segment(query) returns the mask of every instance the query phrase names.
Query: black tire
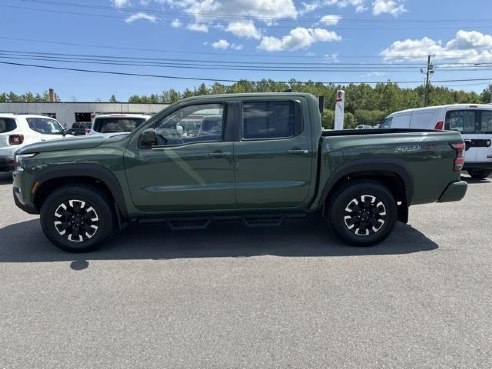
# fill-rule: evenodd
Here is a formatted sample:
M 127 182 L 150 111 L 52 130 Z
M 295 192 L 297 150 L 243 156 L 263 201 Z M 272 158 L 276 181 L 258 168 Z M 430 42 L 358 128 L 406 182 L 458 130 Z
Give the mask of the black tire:
M 469 169 L 471 170 L 468 170 L 468 173 L 473 179 L 478 180 L 482 180 L 488 177 L 491 172 L 490 170 L 473 169 Z
M 395 199 L 390 191 L 384 186 L 376 182 L 368 181 L 356 181 L 345 185 L 338 190 L 331 198 L 328 205 L 328 219 L 335 233 L 346 243 L 356 246 L 368 246 L 376 244 L 386 239 L 395 226 L 397 218 L 397 211 Z M 362 202 L 363 206 L 359 206 Z
M 41 207 L 40 218 L 42 230 L 48 239 L 56 246 L 66 251 L 73 252 L 86 252 L 94 250 L 103 244 L 113 233 L 113 213 L 110 203 L 104 194 L 96 188 L 82 185 L 68 185 L 59 188 L 49 195 Z

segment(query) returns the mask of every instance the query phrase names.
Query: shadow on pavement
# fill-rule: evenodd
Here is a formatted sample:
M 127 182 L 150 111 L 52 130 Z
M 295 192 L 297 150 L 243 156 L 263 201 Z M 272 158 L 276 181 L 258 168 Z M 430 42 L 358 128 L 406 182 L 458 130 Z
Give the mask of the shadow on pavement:
M 461 179 L 462 180 L 466 181 L 469 184 L 487 184 L 491 183 L 491 178 L 489 177 L 486 178 L 481 180 L 475 179 L 470 178 L 472 177 L 466 177 L 462 176 Z
M 98 251 L 81 254 L 72 254 L 59 250 L 45 238 L 37 219 L 8 226 L 0 229 L 0 262 L 38 262 L 73 261 L 71 266 L 75 271 L 88 268 L 88 260 L 122 260 L 145 259 L 160 260 L 190 258 L 247 257 L 266 255 L 290 257 L 357 256 L 403 254 L 434 250 L 440 247 L 421 233 L 410 226 L 399 223 L 390 237 L 379 245 L 361 248 L 344 245 L 320 220 L 290 220 L 280 227 L 256 228 L 247 228 L 236 222 L 212 224 L 207 230 L 179 231 L 169 231 L 161 224 L 135 224 L 115 236 Z
M 12 174 L 10 173 L 0 173 L 0 185 L 5 184 L 11 184 L 12 182 Z

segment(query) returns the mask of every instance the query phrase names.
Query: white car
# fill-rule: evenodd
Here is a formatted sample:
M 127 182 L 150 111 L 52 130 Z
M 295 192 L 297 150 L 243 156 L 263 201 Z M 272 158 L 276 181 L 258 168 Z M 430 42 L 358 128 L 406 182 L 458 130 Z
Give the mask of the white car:
M 14 168 L 14 154 L 20 148 L 26 145 L 39 142 L 63 138 L 66 132 L 59 122 L 52 118 L 43 115 L 21 114 L 14 114 L 0 113 L 0 172 L 11 172 Z
M 137 127 L 142 124 L 151 117 L 150 115 L 140 114 L 100 114 L 102 115 L 97 115 L 94 119 L 92 127 L 89 135 L 112 135 L 120 133 L 128 133 L 132 131 Z
M 445 105 L 422 108 L 410 109 L 393 113 L 387 116 L 379 128 L 384 129 L 392 128 L 415 129 L 454 130 L 461 132 L 466 144 L 465 159 L 463 170 L 466 170 L 471 177 L 475 179 L 483 179 L 492 173 L 492 104 L 452 104 L 450 105 Z

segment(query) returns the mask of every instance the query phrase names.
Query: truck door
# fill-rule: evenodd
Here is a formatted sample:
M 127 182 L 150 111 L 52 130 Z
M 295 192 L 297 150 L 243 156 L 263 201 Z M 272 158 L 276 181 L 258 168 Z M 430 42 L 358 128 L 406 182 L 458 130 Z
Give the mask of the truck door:
M 125 166 L 129 188 L 135 207 L 140 210 L 151 212 L 163 212 L 232 209 L 236 206 L 234 190 L 233 142 L 226 139 L 227 132 L 226 121 L 228 112 L 227 105 L 222 103 L 201 104 L 187 105 L 170 113 L 139 134 L 131 141 L 125 154 Z
M 246 209 L 250 208 L 259 209 L 295 208 L 304 206 L 313 182 L 317 178 L 312 171 L 313 161 L 316 157 L 317 143 L 315 147 L 312 142 L 309 115 L 302 111 L 300 101 L 288 100 L 259 100 L 243 101 L 239 110 L 240 140 L 235 143 L 236 183 L 236 197 L 239 209 Z

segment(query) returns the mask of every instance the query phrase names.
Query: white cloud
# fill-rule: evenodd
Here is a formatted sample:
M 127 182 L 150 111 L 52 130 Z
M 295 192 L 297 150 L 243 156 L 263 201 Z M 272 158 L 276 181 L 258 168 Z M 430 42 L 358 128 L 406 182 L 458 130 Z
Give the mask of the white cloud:
M 320 23 L 325 24 L 323 25 L 330 26 L 337 25 L 341 19 L 342 17 L 338 15 L 325 15 L 320 19 Z
M 357 14 L 358 13 L 362 12 L 368 9 L 365 5 L 365 1 L 367 0 L 326 0 L 322 3 L 324 6 L 329 5 L 335 5 L 341 8 L 345 8 L 349 6 L 353 6 L 356 10 Z
M 469 32 L 461 30 L 457 32 L 455 39 L 450 41 L 446 44 L 446 48 L 450 50 L 464 50 L 478 48 L 492 48 L 492 35 L 486 35 L 476 31 L 471 31 Z
M 228 26 L 226 30 L 227 31 L 239 37 L 246 38 L 261 39 L 261 33 L 255 26 L 254 22 L 251 20 L 243 20 L 239 21 L 231 22 Z
M 377 16 L 386 13 L 390 14 L 396 17 L 407 11 L 402 3 L 402 0 L 375 0 L 373 3 L 373 7 L 372 11 L 373 15 Z
M 182 25 L 182 23 L 180 19 L 175 19 L 171 22 L 171 26 L 174 28 L 180 28 Z
M 267 36 L 263 37 L 258 48 L 263 50 L 272 52 L 275 51 L 296 50 L 310 47 L 313 43 L 320 42 L 340 41 L 342 39 L 335 32 L 320 28 L 308 28 L 298 27 L 290 31 L 289 35 L 284 36 L 280 39 L 275 37 Z
M 130 1 L 128 0 L 112 0 L 114 7 L 119 8 L 128 7 L 130 5 Z
M 299 15 L 293 0 L 163 0 L 174 8 L 178 8 L 194 17 L 197 23 L 205 23 L 210 22 L 216 19 L 222 19 L 226 18 L 237 19 L 237 16 L 258 18 L 263 20 L 267 23 L 272 20 L 287 18 L 295 19 Z
M 458 61 L 462 63 L 492 63 L 492 36 L 475 31 L 465 31 L 461 30 L 456 33 L 455 38 L 444 44 L 440 41 L 436 41 L 426 37 L 416 40 L 408 39 L 401 41 L 395 41 L 387 49 L 383 50 L 380 54 L 386 62 L 403 60 L 410 61 L 425 61 L 428 55 L 432 55 L 435 60 L 446 61 Z
M 301 15 L 301 16 L 312 12 L 316 10 L 322 6 L 320 2 L 319 1 L 317 2 L 307 3 L 303 2 L 302 4 L 302 8 L 303 9 L 299 10 L 299 15 Z
M 228 42 L 227 40 L 221 39 L 211 44 L 211 46 L 215 49 L 221 49 L 226 50 L 224 49 L 242 50 L 244 46 L 241 44 L 237 44 Z M 206 42 L 202 45 L 206 46 L 209 44 Z
M 230 47 L 230 43 L 227 41 L 223 39 L 217 41 L 211 44 L 214 49 L 226 49 Z
M 125 21 L 127 23 L 131 23 L 138 20 L 145 20 L 150 22 L 155 23 L 157 19 L 155 16 L 147 14 L 143 12 L 139 12 L 126 18 Z
M 187 28 L 188 29 L 192 31 L 201 32 L 207 33 L 208 31 L 208 26 L 205 24 L 194 23 L 188 25 Z

